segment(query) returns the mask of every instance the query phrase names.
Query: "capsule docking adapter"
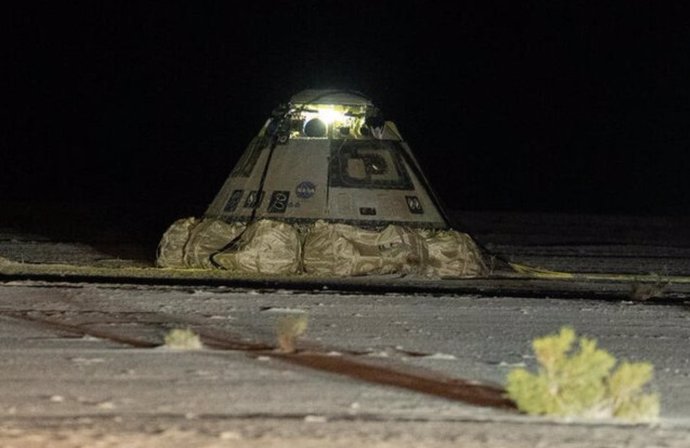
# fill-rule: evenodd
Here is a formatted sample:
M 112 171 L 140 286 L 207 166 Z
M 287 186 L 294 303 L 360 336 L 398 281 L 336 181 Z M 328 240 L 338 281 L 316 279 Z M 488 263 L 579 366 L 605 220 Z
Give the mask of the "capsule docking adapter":
M 487 270 L 480 251 L 468 235 L 449 228 L 449 221 L 427 181 L 415 157 L 393 122 L 385 120 L 370 99 L 358 92 L 339 90 L 305 90 L 293 96 L 287 104 L 277 107 L 243 154 L 203 216 L 177 220 L 164 234 L 158 248 L 157 265 L 166 268 L 224 269 L 239 273 L 281 275 L 307 274 L 329 276 L 371 275 L 400 273 L 430 277 L 473 277 L 486 275 Z

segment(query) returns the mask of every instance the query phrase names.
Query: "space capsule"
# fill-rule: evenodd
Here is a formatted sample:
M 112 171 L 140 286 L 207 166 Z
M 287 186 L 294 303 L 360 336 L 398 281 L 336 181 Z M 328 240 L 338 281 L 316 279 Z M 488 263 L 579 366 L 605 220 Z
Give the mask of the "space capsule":
M 172 225 L 162 238 L 158 252 L 158 266 L 175 268 L 219 268 L 242 273 L 331 275 L 337 276 L 398 273 L 458 277 L 482 275 L 487 272 L 480 252 L 469 235 L 450 229 L 448 219 L 409 147 L 393 122 L 384 120 L 376 106 L 360 92 L 337 90 L 305 90 L 293 96 L 288 103 L 278 107 L 253 139 L 202 217 L 181 219 Z
M 411 151 L 392 122 L 383 121 L 372 102 L 358 93 L 326 90 L 307 90 L 294 95 L 284 110 L 278 109 L 255 137 L 206 212 L 206 216 L 231 221 L 265 218 L 291 222 L 313 222 L 320 219 L 368 227 L 394 224 L 439 229 L 448 228 L 448 224 Z

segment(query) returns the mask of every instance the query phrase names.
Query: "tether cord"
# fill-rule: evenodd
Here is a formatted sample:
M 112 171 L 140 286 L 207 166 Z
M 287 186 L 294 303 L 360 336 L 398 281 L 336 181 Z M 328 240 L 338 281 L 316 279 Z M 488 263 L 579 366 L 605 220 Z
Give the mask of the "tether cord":
M 628 280 L 646 281 L 653 280 L 654 276 L 647 275 L 600 273 L 582 273 L 562 271 L 556 271 L 511 261 L 505 255 L 494 253 L 478 241 L 474 239 L 480 250 L 487 256 L 504 263 L 519 275 L 543 279 L 566 279 L 623 281 Z M 263 199 L 265 182 L 274 151 L 278 143 L 278 135 L 283 123 L 290 116 L 291 112 L 289 108 L 278 120 L 270 135 L 271 141 L 267 158 L 258 187 L 256 203 L 244 229 L 227 244 L 210 255 L 209 260 L 214 267 L 223 268 L 214 258 L 218 254 L 235 247 L 250 225 L 255 221 L 259 205 L 259 201 Z M 446 213 L 443 206 L 423 174 L 415 159 L 413 163 L 409 163 L 431 195 L 432 199 L 442 215 L 451 228 L 455 227 L 456 221 Z M 366 97 L 359 92 L 348 90 L 334 89 L 315 96 L 303 105 L 297 112 L 303 110 L 306 105 L 328 95 L 343 92 L 357 95 L 366 99 Z M 690 283 L 690 275 L 667 276 L 670 281 L 681 283 Z M 406 153 L 403 149 L 404 158 L 408 158 Z
M 255 221 L 257 212 L 259 205 L 259 201 L 263 198 L 264 186 L 273 153 L 278 143 L 278 135 L 285 120 L 288 119 L 292 112 L 289 108 L 278 120 L 271 133 L 271 142 L 267 158 L 258 187 L 257 196 L 257 202 L 254 206 L 249 219 L 246 224 L 245 228 L 235 237 L 225 245 L 211 254 L 208 259 L 212 265 L 217 268 L 222 268 L 224 267 L 215 261 L 215 257 L 219 254 L 227 250 L 235 247 L 250 225 Z M 320 94 L 313 97 L 300 108 L 297 112 L 303 110 L 306 105 L 328 95 L 343 92 L 357 95 L 363 98 L 368 99 L 360 93 L 352 90 L 346 90 L 334 89 Z
M 255 221 L 258 208 L 263 199 L 264 193 L 264 186 L 268 171 L 272 158 L 273 154 L 278 142 L 278 131 L 283 121 L 287 117 L 283 116 L 280 120 L 271 136 L 271 142 L 267 158 L 258 187 L 256 201 L 252 208 L 252 212 L 247 222 L 245 227 L 240 233 L 224 246 L 214 252 L 209 256 L 209 260 L 214 267 L 222 268 L 224 267 L 214 260 L 217 255 L 229 249 L 234 248 L 251 224 Z

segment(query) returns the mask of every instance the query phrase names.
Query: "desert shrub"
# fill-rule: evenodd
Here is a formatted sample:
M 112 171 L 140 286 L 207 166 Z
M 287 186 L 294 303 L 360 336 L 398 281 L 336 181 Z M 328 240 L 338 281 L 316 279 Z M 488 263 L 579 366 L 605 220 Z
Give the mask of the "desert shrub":
M 192 329 L 181 329 L 177 328 L 169 331 L 165 336 L 165 347 L 178 350 L 194 350 L 201 349 L 203 346 L 198 335 Z
M 659 399 L 657 395 L 644 393 L 644 387 L 653 377 L 653 367 L 650 363 L 640 363 L 620 362 L 615 370 L 616 358 L 598 347 L 595 339 L 577 338 L 573 328 L 565 327 L 557 334 L 535 339 L 532 345 L 539 366 L 536 374 L 521 368 L 513 369 L 508 376 L 506 389 L 510 398 L 514 400 L 521 411 L 535 415 L 550 415 L 564 417 L 599 418 L 618 418 L 633 421 L 649 421 L 655 419 L 659 412 Z
M 295 314 L 283 316 L 277 320 L 276 330 L 278 345 L 281 351 L 287 353 L 293 353 L 296 349 L 296 339 L 306 331 L 308 323 L 308 319 L 306 315 L 302 314 Z

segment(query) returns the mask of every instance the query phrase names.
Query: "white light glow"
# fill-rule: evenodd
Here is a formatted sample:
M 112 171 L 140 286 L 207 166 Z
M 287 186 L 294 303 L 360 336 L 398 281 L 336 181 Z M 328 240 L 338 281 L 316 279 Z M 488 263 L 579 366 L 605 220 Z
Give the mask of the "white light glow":
M 319 109 L 318 116 L 322 121 L 328 125 L 334 122 L 344 121 L 344 114 L 335 110 L 331 109 Z

